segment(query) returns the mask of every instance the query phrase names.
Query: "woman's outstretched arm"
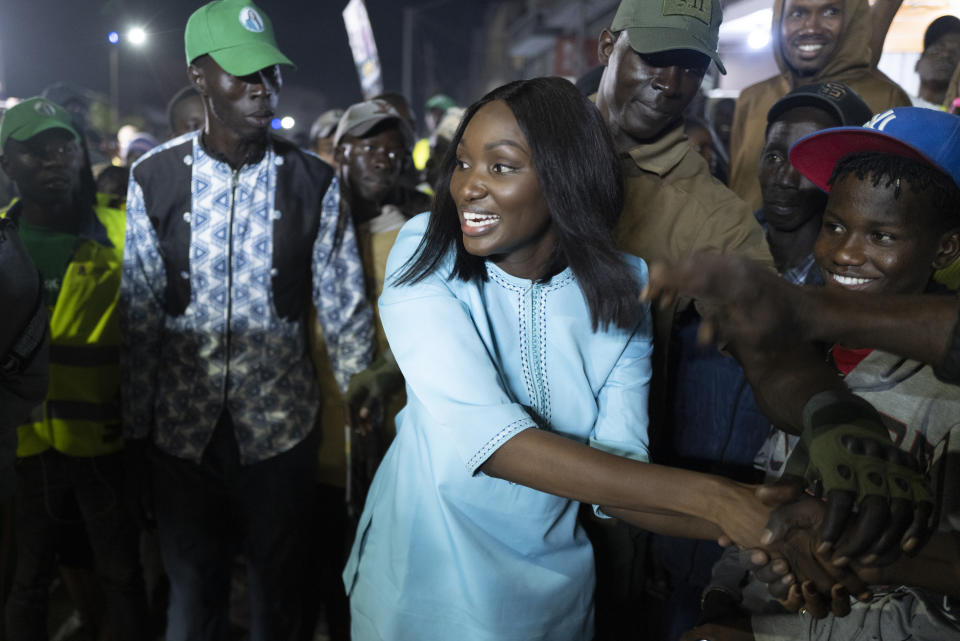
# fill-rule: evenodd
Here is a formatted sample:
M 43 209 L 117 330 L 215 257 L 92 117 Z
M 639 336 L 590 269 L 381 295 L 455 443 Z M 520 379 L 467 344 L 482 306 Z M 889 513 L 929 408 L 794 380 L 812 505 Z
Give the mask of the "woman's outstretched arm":
M 480 468 L 484 473 L 549 493 L 587 503 L 601 505 L 605 513 L 622 518 L 642 527 L 661 533 L 691 538 L 716 539 L 722 532 L 740 546 L 759 545 L 769 510 L 755 498 L 752 487 L 716 476 L 641 462 L 603 452 L 551 432 L 533 428 L 516 434 L 497 449 Z

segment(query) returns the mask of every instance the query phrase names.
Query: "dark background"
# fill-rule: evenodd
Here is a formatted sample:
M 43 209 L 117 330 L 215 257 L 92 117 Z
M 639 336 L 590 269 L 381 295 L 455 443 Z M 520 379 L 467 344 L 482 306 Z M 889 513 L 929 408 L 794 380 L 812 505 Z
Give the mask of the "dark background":
M 105 97 L 109 91 L 109 49 L 120 45 L 120 115 L 161 116 L 171 95 L 186 83 L 182 30 L 191 12 L 204 3 L 194 0 L 0 0 L 0 96 L 30 97 L 55 81 L 65 81 L 97 91 Z M 347 0 L 263 0 L 257 4 L 272 20 L 281 50 L 297 64 L 297 69 L 283 69 L 284 82 L 279 111 L 301 109 L 305 103 L 315 110 L 346 106 L 362 99 L 341 15 Z M 422 117 L 424 97 L 440 89 L 462 103 L 472 101 L 466 72 L 470 65 L 469 44 L 475 41 L 490 0 L 449 0 L 417 14 L 414 65 L 414 110 Z M 385 90 L 401 90 L 403 8 L 437 4 L 437 0 L 366 0 L 383 68 Z M 139 50 L 127 44 L 109 45 L 106 34 L 115 29 L 123 36 L 130 25 L 143 25 L 150 37 Z M 424 42 L 432 50 L 424 56 Z

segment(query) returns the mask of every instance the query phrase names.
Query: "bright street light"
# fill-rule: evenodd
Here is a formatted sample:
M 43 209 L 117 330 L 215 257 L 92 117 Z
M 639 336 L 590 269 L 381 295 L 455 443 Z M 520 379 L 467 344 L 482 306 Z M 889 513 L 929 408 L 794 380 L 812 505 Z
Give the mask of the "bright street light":
M 131 44 L 138 46 L 144 44 L 147 38 L 147 35 L 144 29 L 140 27 L 132 27 L 127 34 L 127 38 Z
M 121 45 L 128 42 L 133 46 L 140 47 L 146 42 L 148 35 L 144 28 L 135 26 L 128 29 L 122 44 L 120 34 L 116 31 L 110 31 L 107 38 L 111 45 L 109 58 L 111 127 L 117 127 L 120 111 L 120 82 L 119 61 Z
M 286 116 L 281 119 L 281 124 L 282 128 L 287 130 L 292 129 L 295 125 L 295 119 L 290 116 Z

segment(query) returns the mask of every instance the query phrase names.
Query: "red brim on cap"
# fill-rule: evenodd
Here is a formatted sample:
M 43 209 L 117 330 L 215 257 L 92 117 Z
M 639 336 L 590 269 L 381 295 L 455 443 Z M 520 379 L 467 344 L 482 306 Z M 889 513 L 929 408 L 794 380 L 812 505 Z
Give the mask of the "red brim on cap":
M 831 191 L 828 183 L 839 160 L 847 154 L 859 152 L 874 152 L 894 154 L 923 162 L 937 168 L 926 156 L 911 146 L 880 131 L 859 127 L 841 127 L 816 132 L 798 140 L 789 150 L 789 160 L 798 171 L 825 192 Z

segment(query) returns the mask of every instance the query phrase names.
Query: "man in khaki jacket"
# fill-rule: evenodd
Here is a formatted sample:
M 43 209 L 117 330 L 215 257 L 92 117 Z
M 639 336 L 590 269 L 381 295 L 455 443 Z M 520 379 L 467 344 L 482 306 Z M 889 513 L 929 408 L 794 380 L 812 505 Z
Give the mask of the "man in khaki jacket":
M 724 72 L 717 50 L 718 29 L 722 18 L 720 0 L 692 3 L 681 0 L 623 0 L 609 29 L 601 32 L 598 55 L 605 66 L 596 98 L 597 107 L 604 118 L 622 157 L 625 189 L 625 205 L 616 231 L 619 248 L 648 260 L 672 260 L 698 250 L 713 250 L 746 256 L 773 269 L 773 262 L 761 229 L 748 206 L 712 176 L 705 160 L 691 147 L 683 129 L 683 111 L 696 95 L 711 60 Z M 635 562 L 633 547 L 641 539 L 626 526 L 618 525 L 591 533 L 598 555 L 597 639 L 633 638 L 641 635 L 636 609 L 639 593 L 631 593 L 631 572 Z M 692 396 L 681 397 L 672 373 L 677 370 L 677 354 L 666 354 L 678 315 L 691 309 L 688 298 L 655 312 L 655 367 L 651 393 L 651 448 L 655 458 L 670 450 L 674 429 L 668 398 L 675 393 L 676 403 L 696 403 Z
M 730 173 L 730 188 L 756 210 L 761 204 L 760 186 L 757 178 L 760 156 L 765 140 L 766 114 L 776 101 L 800 85 L 832 81 L 844 83 L 860 95 L 875 114 L 893 107 L 911 105 L 910 98 L 903 90 L 872 65 L 870 45 L 872 25 L 868 0 L 775 0 L 773 6 L 772 51 L 780 73 L 743 90 L 737 102 L 731 136 Z
M 698 250 L 715 249 L 723 253 L 737 253 L 774 267 L 761 229 L 747 204 L 711 176 L 707 162 L 690 147 L 683 128 L 683 111 L 694 98 L 711 60 L 725 73 L 717 51 L 717 36 L 722 17 L 720 0 L 705 3 L 697 12 L 681 0 L 666 0 L 662 3 L 623 0 L 609 30 L 604 30 L 599 37 L 599 59 L 605 66 L 595 102 L 607 123 L 621 156 L 625 179 L 625 207 L 616 231 L 619 248 L 648 260 L 672 260 Z M 668 337 L 672 314 L 690 304 L 684 300 L 673 309 L 658 314 L 658 336 Z
M 623 0 L 609 30 L 604 30 L 599 37 L 599 59 L 605 67 L 595 101 L 607 124 L 622 159 L 625 182 L 625 205 L 616 232 L 619 248 L 649 261 L 673 260 L 699 250 L 714 249 L 722 253 L 736 253 L 774 267 L 762 230 L 747 204 L 711 176 L 707 162 L 691 148 L 683 130 L 683 111 L 696 94 L 711 60 L 725 73 L 717 51 L 717 36 L 722 18 L 720 0 L 704 3 L 701 11 L 680 0 L 665 0 L 661 4 L 638 0 Z M 671 330 L 674 315 L 689 306 L 690 300 L 681 300 L 671 309 L 657 311 L 657 337 L 663 348 Z M 656 388 L 651 406 L 656 406 Z

